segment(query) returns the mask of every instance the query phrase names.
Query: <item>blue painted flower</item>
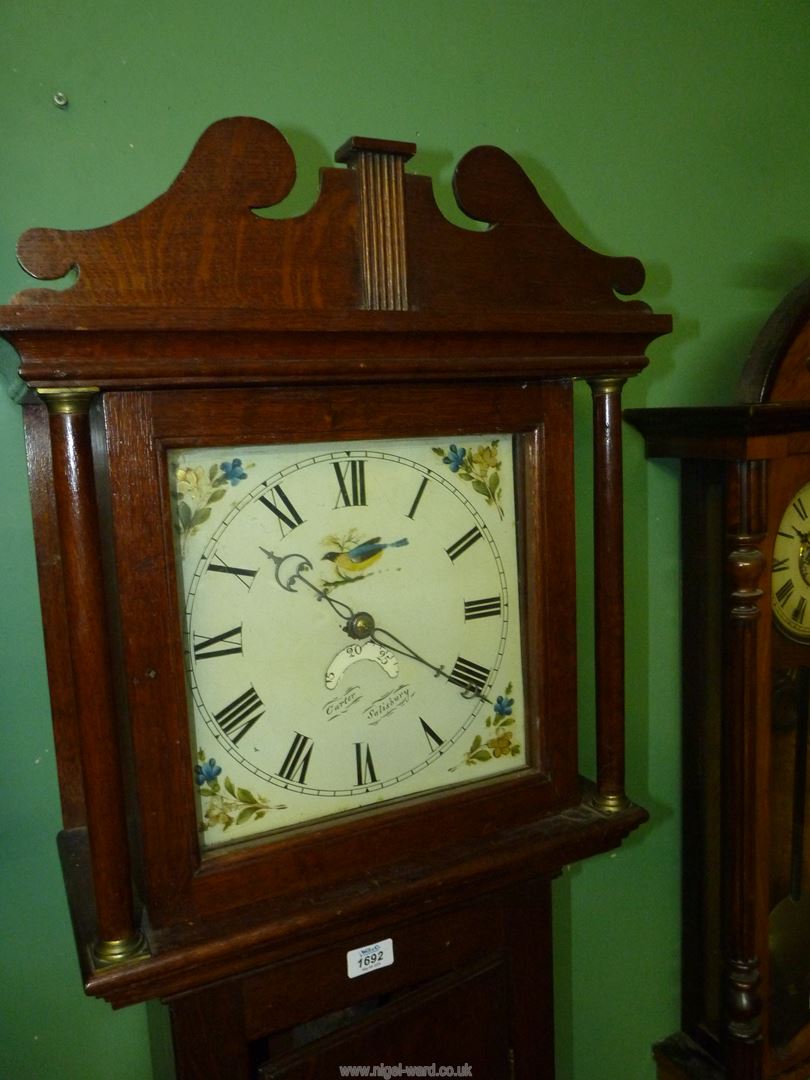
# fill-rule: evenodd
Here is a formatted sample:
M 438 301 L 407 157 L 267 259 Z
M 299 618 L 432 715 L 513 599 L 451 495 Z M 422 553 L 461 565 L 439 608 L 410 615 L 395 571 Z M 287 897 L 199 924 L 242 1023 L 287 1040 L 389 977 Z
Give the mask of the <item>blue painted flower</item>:
M 247 474 L 242 468 L 242 463 L 241 459 L 233 459 L 231 463 L 224 462 L 220 465 L 223 473 L 233 487 L 241 480 L 246 478 Z
M 216 764 L 215 759 L 211 758 L 207 762 L 195 765 L 195 777 L 197 785 L 202 787 L 205 783 L 216 781 L 217 776 L 222 772 L 222 768 Z
M 512 711 L 512 706 L 514 703 L 514 699 L 504 697 L 499 695 L 494 706 L 494 710 L 499 716 L 504 717 L 511 715 Z
M 444 455 L 443 462 L 449 466 L 452 472 L 457 473 L 462 464 L 466 455 L 466 448 L 459 448 L 454 444 L 450 444 L 448 455 Z

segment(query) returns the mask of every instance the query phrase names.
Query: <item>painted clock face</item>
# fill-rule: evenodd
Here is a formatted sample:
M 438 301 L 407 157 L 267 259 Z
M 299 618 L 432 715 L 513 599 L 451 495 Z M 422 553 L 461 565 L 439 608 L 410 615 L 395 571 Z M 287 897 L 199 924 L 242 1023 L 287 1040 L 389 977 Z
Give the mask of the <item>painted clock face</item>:
M 194 760 L 192 766 L 204 849 L 401 798 L 491 777 L 526 766 L 512 439 L 475 436 L 317 445 L 194 448 L 171 452 L 169 460 L 182 599 Z
M 788 636 L 801 641 L 810 641 L 810 482 L 799 490 L 786 508 L 779 525 L 774 544 L 772 571 L 772 606 L 776 622 Z

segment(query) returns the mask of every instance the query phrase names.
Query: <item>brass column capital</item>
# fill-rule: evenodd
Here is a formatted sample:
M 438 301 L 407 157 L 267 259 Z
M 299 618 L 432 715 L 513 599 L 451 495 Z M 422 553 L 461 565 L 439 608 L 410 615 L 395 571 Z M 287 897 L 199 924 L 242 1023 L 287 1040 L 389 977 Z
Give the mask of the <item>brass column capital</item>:
M 89 411 L 93 399 L 100 391 L 99 387 L 90 386 L 86 387 L 74 387 L 40 388 L 36 391 L 45 403 L 50 415 L 80 415 L 85 414 Z
M 596 376 L 586 379 L 594 394 L 620 394 L 627 380 L 627 376 L 621 375 L 612 374 Z

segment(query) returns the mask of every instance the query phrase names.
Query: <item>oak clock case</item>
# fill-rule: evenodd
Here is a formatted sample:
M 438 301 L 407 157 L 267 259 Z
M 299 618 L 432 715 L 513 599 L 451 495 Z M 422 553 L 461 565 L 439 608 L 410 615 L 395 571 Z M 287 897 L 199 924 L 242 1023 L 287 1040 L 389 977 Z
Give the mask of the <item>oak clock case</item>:
M 281 202 L 296 178 L 291 148 L 272 125 L 242 116 L 209 127 L 170 190 L 135 215 L 86 233 L 33 229 L 20 240 L 19 260 L 35 276 L 51 280 L 79 267 L 71 289 L 27 289 L 2 311 L 2 329 L 18 350 L 63 817 L 60 850 L 86 991 L 119 1006 L 161 998 L 170 1008 L 177 1075 L 282 1076 L 327 1060 L 378 1061 L 403 1017 L 430 1041 L 432 1060 L 460 1048 L 445 1022 L 455 1001 L 505 1003 L 463 1040 L 482 1075 L 553 1077 L 549 882 L 565 864 L 614 847 L 647 817 L 624 793 L 621 392 L 646 363 L 645 348 L 671 324 L 632 296 L 644 282 L 639 262 L 590 252 L 561 228 L 515 161 L 494 147 L 478 147 L 461 159 L 453 181 L 459 209 L 487 229 L 459 229 L 439 214 L 429 178 L 406 171 L 412 144 L 354 137 L 339 150 L 310 212 L 296 219 L 259 217 L 252 210 Z M 575 379 L 588 380 L 593 401 L 597 776 L 580 778 L 577 760 L 573 394 Z M 392 960 L 357 979 L 346 961 L 360 947 Z

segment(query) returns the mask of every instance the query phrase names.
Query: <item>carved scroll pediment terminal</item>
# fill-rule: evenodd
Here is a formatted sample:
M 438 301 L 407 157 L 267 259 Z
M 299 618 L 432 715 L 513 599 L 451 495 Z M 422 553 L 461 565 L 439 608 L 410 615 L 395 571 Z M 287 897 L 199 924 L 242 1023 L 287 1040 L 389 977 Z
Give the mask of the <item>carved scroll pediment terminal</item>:
M 276 222 L 259 218 L 251 211 L 278 203 L 290 192 L 296 176 L 294 156 L 285 138 L 272 126 L 258 119 L 239 117 L 214 123 L 202 135 L 172 187 L 140 211 L 105 227 L 88 230 L 31 229 L 21 236 L 17 254 L 22 267 L 38 279 L 59 279 L 72 269 L 79 271 L 76 283 L 65 291 L 29 289 L 16 296 L 16 303 L 168 307 L 263 307 L 284 308 L 338 306 L 348 300 L 345 287 L 326 284 L 315 268 L 327 260 L 354 259 L 352 197 L 349 183 L 327 184 L 322 194 L 330 205 L 328 237 L 308 220 L 313 215 Z M 308 274 L 301 269 L 301 262 L 313 267 Z M 291 264 L 291 251 L 299 257 Z

